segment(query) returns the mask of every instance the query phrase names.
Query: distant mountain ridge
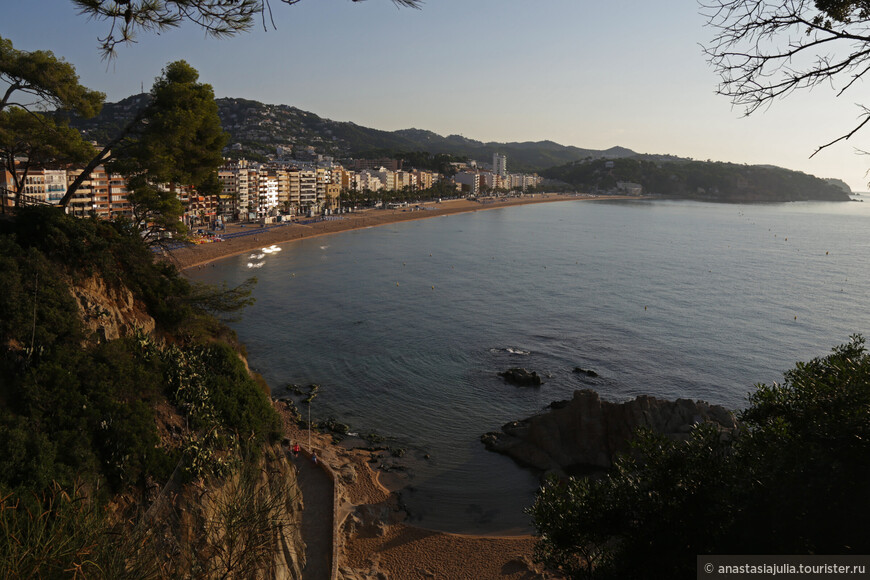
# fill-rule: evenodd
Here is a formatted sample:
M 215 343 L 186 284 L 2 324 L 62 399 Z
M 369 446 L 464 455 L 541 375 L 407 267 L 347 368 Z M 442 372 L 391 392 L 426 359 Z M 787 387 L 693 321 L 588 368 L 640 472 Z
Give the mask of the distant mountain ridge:
M 277 146 L 292 146 L 295 150 L 311 148 L 318 152 L 339 158 L 386 155 L 399 152 L 426 151 L 432 154 L 444 153 L 463 156 L 483 162 L 491 161 L 493 153 L 497 152 L 508 156 L 509 170 L 514 171 L 538 171 L 587 157 L 623 158 L 638 155 L 634 151 L 621 147 L 598 150 L 566 146 L 551 141 L 502 143 L 498 142 L 484 142 L 457 135 L 441 136 L 431 131 L 413 128 L 394 131 L 385 131 L 361 126 L 351 122 L 334 121 L 288 105 L 270 105 L 252 100 L 237 98 L 221 98 L 217 100 L 222 125 L 230 134 L 230 143 L 241 143 L 243 151 L 259 157 L 274 154 Z M 105 141 L 125 123 L 145 101 L 146 94 L 132 96 L 115 103 L 106 103 L 100 115 L 88 120 L 73 118 L 70 123 L 94 140 Z
M 813 176 L 772 166 L 749 166 L 718 162 L 704 162 L 663 154 L 640 154 L 623 147 L 595 150 L 562 145 L 549 140 L 534 142 L 484 142 L 459 135 L 442 136 L 431 131 L 414 128 L 386 131 L 361 126 L 351 122 L 334 121 L 288 105 L 268 105 L 257 101 L 239 98 L 217 98 L 222 126 L 230 135 L 230 143 L 239 145 L 231 152 L 237 156 L 264 160 L 275 154 L 278 146 L 291 146 L 294 151 L 332 155 L 337 158 L 391 156 L 397 153 L 424 152 L 466 157 L 488 164 L 496 152 L 507 156 L 509 171 L 537 172 L 566 186 L 591 191 L 611 190 L 620 181 L 640 183 L 646 191 L 670 196 L 715 201 L 790 201 L 802 199 L 848 199 L 849 186 L 838 180 L 824 181 Z M 93 140 L 107 143 L 146 102 L 147 94 L 138 94 L 114 103 L 106 103 L 100 115 L 90 120 L 70 119 L 71 124 Z

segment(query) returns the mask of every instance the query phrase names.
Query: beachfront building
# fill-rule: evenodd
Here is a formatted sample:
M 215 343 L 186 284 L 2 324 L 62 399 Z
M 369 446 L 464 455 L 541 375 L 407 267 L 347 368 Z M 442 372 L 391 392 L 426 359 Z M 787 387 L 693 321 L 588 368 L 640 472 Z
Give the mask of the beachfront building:
M 246 160 L 225 163 L 218 171 L 218 177 L 222 185 L 219 213 L 225 221 L 229 219 L 246 218 L 251 204 L 252 193 L 258 191 L 257 180 L 258 173 L 254 170 L 252 179 L 252 168 Z
M 460 186 L 462 192 L 471 195 L 478 195 L 480 191 L 481 180 L 479 172 L 466 170 L 455 174 L 453 178 L 455 183 Z
M 67 213 L 73 215 L 81 217 L 89 216 L 95 207 L 91 198 L 91 179 L 85 179 L 79 186 L 74 194 L 73 194 L 67 207 Z M 67 182 L 68 186 L 73 184 L 73 183 L 83 171 L 83 169 L 74 169 L 67 171 Z
M 368 190 L 374 192 L 384 189 L 384 185 L 378 174 L 370 170 L 365 170 L 354 174 L 353 179 L 353 185 L 352 189 L 362 192 Z
M 316 178 L 316 206 L 319 208 L 323 208 L 327 197 L 327 186 L 332 183 L 332 171 L 330 167 L 322 167 L 318 166 L 315 170 Z
M 376 175 L 383 185 L 383 189 L 390 191 L 396 191 L 396 176 L 395 172 L 385 168 L 386 167 L 380 167 L 377 171 Z
M 621 193 L 628 195 L 641 195 L 643 191 L 643 188 L 641 184 L 634 183 L 630 182 L 623 182 L 619 181 L 621 182 L 617 182 L 617 190 Z
M 507 178 L 507 171 L 506 156 L 498 153 L 493 153 L 493 165 L 492 172 L 497 175 L 503 178 Z
M 100 218 L 109 219 L 116 217 L 133 217 L 132 206 L 128 199 L 127 181 L 123 176 L 106 171 L 105 167 L 100 165 L 93 170 L 88 179 L 84 180 L 73 196 L 67 208 L 67 213 L 83 217 L 92 215 Z M 54 191 L 45 193 L 46 199 L 51 203 L 58 203 L 66 191 L 60 180 L 64 179 L 67 186 L 71 185 L 81 173 L 83 169 L 64 170 L 64 177 L 59 173 L 52 174 L 51 185 Z M 38 180 L 42 189 L 46 189 L 44 173 Z
M 214 228 L 218 217 L 221 204 L 221 195 L 202 195 L 191 186 L 160 184 L 160 189 L 164 192 L 173 191 L 185 208 L 181 221 L 191 228 L 204 227 L 209 229 Z
M 43 169 L 46 197 L 46 201 L 51 204 L 58 204 L 65 194 L 67 189 L 67 171 L 64 169 Z
M 529 189 L 537 187 L 541 183 L 542 178 L 535 174 L 510 174 L 505 181 L 507 189 L 515 191 L 526 191 Z
M 265 173 L 259 176 L 258 183 L 258 201 L 256 211 L 258 218 L 263 218 L 273 214 L 273 210 L 278 209 L 278 180 Z
M 340 201 L 341 187 L 336 183 L 326 184 L 325 198 L 322 208 L 335 212 L 340 206 Z
M 433 179 L 433 173 L 428 171 L 423 171 L 415 169 L 411 171 L 411 177 L 414 183 L 414 187 L 418 190 L 425 190 L 431 188 L 433 184 L 437 179 Z
M 317 204 L 317 174 L 315 170 L 309 169 L 303 169 L 299 171 L 300 189 L 300 199 L 299 204 L 301 208 L 308 209 L 314 208 Z

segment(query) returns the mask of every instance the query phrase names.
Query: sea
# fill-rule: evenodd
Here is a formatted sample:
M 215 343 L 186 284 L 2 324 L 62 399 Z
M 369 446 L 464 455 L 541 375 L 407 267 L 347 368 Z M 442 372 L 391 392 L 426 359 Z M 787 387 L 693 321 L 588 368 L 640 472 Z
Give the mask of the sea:
M 659 200 L 599 201 L 547 203 L 452 215 L 353 231 L 284 244 L 278 252 L 257 252 L 229 258 L 190 273 L 193 280 L 234 285 L 256 275 L 255 304 L 232 326 L 248 349 L 250 366 L 265 377 L 277 398 L 290 394 L 285 385 L 321 385 L 310 411 L 313 419 L 334 418 L 359 433 L 379 433 L 385 447 L 404 450 L 400 497 L 412 523 L 425 528 L 474 534 L 523 534 L 533 530 L 524 509 L 533 503 L 540 476 L 484 449 L 480 435 L 543 410 L 553 401 L 570 398 L 576 389 L 595 389 L 604 400 L 623 401 L 644 394 L 668 399 L 691 398 L 742 410 L 756 384 L 778 382 L 795 363 L 824 355 L 856 333 L 870 334 L 870 202 L 804 202 L 741 205 Z M 545 377 L 540 389 L 506 384 L 497 373 L 522 366 Z M 571 372 L 577 366 L 597 372 L 596 378 Z

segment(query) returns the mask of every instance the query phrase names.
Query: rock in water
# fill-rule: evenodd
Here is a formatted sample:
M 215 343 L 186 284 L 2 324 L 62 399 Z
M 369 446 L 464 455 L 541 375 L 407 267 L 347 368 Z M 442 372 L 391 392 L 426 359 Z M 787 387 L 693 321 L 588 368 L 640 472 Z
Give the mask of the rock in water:
M 534 371 L 529 371 L 523 368 L 511 368 L 504 372 L 498 373 L 499 376 L 503 377 L 506 382 L 521 386 L 539 386 L 543 383 L 541 377 Z
M 644 395 L 620 404 L 602 401 L 597 393 L 591 390 L 577 390 L 570 401 L 559 403 L 547 411 L 524 420 L 508 423 L 499 431 L 485 434 L 481 438 L 487 449 L 508 455 L 521 464 L 545 471 L 592 467 L 602 469 L 610 468 L 616 455 L 629 451 L 629 443 L 638 428 L 643 427 L 675 439 L 686 439 L 694 423 L 713 422 L 726 437 L 738 427 L 734 415 L 724 407 L 686 399 L 669 401 Z
M 584 369 L 580 367 L 574 367 L 573 372 L 577 374 L 583 374 L 589 377 L 594 378 L 600 377 L 596 371 L 589 369 Z

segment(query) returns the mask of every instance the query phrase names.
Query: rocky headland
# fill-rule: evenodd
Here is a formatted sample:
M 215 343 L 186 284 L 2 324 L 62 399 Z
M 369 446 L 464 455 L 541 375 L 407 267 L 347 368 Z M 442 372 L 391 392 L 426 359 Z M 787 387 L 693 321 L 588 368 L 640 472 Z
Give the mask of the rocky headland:
M 570 400 L 551 403 L 549 410 L 520 421 L 511 422 L 503 426 L 501 431 L 485 433 L 481 438 L 487 449 L 510 456 L 520 464 L 547 472 L 565 473 L 582 470 L 611 468 L 616 455 L 629 451 L 630 443 L 638 428 L 646 428 L 674 439 L 687 438 L 693 425 L 703 422 L 712 422 L 726 435 L 737 429 L 737 422 L 732 412 L 721 406 L 687 399 L 671 401 L 643 395 L 622 403 L 604 402 L 594 390 L 578 390 Z

